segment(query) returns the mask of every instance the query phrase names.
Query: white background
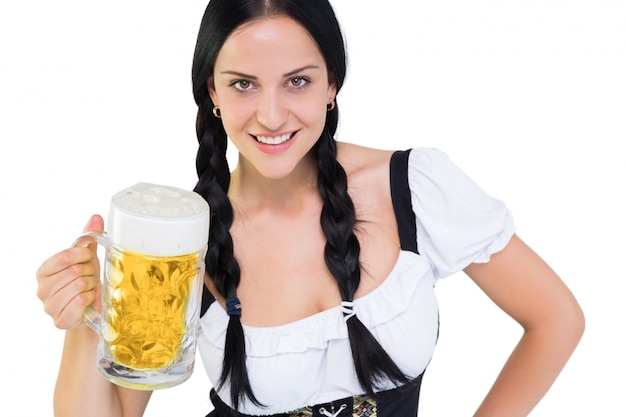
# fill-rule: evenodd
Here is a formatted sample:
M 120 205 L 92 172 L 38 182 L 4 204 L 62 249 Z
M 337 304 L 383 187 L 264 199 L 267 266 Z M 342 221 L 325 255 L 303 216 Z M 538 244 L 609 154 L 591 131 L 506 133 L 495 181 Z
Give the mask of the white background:
M 623 398 L 626 345 L 624 341 L 625 297 L 624 251 L 626 170 L 622 155 L 626 132 L 626 11 L 624 1 L 595 0 L 581 1 L 400 1 L 333 0 L 345 31 L 350 55 L 350 73 L 339 100 L 342 117 L 338 139 L 391 150 L 430 145 L 441 148 L 491 194 L 506 201 L 515 215 L 518 233 L 556 269 L 577 296 L 587 315 L 587 331 L 573 358 L 532 416 L 626 416 Z M 190 87 L 190 63 L 205 0 L 68 1 L 11 0 L 0 3 L 0 254 L 2 268 L 0 414 L 8 416 L 51 416 L 52 395 L 64 334 L 54 327 L 35 295 L 35 271 L 43 259 L 73 242 L 91 213 L 106 214 L 110 194 L 140 180 L 191 188 L 195 184 L 195 108 Z M 437 285 L 441 311 L 441 338 L 423 385 L 421 416 L 471 416 L 520 333 L 519 327 L 490 303 L 461 273 Z M 154 394 L 146 416 L 202 416 L 209 411 L 208 384 L 200 364 L 189 383 Z

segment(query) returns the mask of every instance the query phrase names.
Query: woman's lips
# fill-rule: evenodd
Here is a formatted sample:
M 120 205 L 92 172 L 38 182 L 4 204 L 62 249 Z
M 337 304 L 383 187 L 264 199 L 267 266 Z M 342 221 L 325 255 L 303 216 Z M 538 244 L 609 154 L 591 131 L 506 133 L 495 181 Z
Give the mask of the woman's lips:
M 300 129 L 292 132 L 273 136 L 263 135 L 250 135 L 258 149 L 262 152 L 268 154 L 279 154 L 287 150 L 294 143 L 298 136 Z
M 298 132 L 287 133 L 282 135 L 274 136 L 260 136 L 262 135 L 257 136 L 253 135 L 254 138 L 259 142 L 263 144 L 270 145 L 279 145 L 291 139 Z

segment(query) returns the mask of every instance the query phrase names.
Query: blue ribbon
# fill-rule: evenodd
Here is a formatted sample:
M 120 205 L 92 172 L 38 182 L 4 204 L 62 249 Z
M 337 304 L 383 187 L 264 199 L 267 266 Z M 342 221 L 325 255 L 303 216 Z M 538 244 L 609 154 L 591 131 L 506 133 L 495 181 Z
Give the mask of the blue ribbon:
M 241 317 L 241 305 L 240 300 L 236 297 L 229 297 L 226 301 L 227 313 L 230 317 L 231 316 Z

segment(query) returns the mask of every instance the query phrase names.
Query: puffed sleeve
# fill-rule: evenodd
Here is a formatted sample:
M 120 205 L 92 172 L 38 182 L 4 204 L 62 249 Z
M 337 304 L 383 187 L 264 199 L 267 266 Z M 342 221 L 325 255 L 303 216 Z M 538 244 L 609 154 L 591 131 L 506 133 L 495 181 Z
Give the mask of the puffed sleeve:
M 485 192 L 468 176 L 453 163 L 446 154 L 439 150 L 431 148 L 416 148 L 409 154 L 408 169 L 408 178 L 412 208 L 415 216 L 418 250 L 420 254 L 428 259 L 432 266 L 436 278 L 443 278 L 459 271 L 472 263 L 484 263 L 489 261 L 491 255 L 503 249 L 515 231 L 511 213 L 503 202 L 492 197 Z

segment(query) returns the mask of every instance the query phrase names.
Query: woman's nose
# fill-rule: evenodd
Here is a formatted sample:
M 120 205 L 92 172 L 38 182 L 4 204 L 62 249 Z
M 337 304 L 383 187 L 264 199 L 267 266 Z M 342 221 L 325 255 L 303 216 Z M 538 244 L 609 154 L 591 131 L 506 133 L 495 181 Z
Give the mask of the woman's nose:
M 287 104 L 283 98 L 281 98 L 279 94 L 272 92 L 266 92 L 261 98 L 259 102 L 256 114 L 258 122 L 269 130 L 277 131 L 284 125 L 287 120 L 289 111 Z

